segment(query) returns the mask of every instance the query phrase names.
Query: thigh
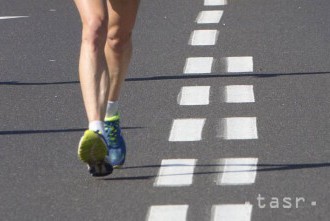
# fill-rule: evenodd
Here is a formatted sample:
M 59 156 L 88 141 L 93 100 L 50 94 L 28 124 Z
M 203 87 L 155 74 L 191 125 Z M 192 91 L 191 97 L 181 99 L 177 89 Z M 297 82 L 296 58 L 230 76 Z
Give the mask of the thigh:
M 86 25 L 96 20 L 97 19 L 103 21 L 108 19 L 107 5 L 106 0 L 74 0 L 75 3 L 78 9 L 83 24 Z
M 109 18 L 108 25 L 108 29 L 113 31 L 114 32 L 119 34 L 123 32 L 124 33 L 130 32 L 133 30 L 136 19 L 138 9 L 139 5 L 139 0 L 107 0 L 108 12 Z

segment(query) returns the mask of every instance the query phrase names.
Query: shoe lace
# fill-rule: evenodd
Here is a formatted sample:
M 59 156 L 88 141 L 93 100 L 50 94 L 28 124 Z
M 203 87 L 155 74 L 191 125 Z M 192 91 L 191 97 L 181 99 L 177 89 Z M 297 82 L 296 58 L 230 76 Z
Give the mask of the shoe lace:
M 106 128 L 106 132 L 108 135 L 108 136 L 110 143 L 115 144 L 119 143 L 118 142 L 118 139 L 120 134 L 119 121 L 117 120 L 118 121 L 109 122 Z

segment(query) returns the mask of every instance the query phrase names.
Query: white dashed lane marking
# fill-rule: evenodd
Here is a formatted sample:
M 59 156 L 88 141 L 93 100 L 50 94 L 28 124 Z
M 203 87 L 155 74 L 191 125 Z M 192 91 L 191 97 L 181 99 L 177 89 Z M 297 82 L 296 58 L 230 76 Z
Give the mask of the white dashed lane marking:
M 189 42 L 190 45 L 195 46 L 204 46 L 215 45 L 217 41 L 219 32 L 216 30 L 196 30 L 192 32 Z
M 235 73 L 248 73 L 253 72 L 254 66 L 253 61 L 253 57 L 245 56 L 247 57 L 227 57 L 221 58 L 217 60 L 212 57 L 190 57 L 186 59 L 186 62 L 183 70 L 184 74 L 211 74 L 211 73 L 215 74 L 219 72 L 218 74 Z
M 178 104 L 181 105 L 208 105 L 209 103 L 210 90 L 210 86 L 192 86 L 188 87 L 182 87 L 181 91 L 178 97 Z
M 177 186 L 188 186 L 192 184 L 193 180 L 193 174 L 196 163 L 197 160 L 193 159 L 165 159 L 167 160 L 162 160 L 161 167 L 159 171 L 158 175 L 154 184 L 154 186 L 161 187 L 168 186 L 166 187 Z
M 247 57 L 227 57 L 223 59 L 225 59 L 226 71 L 230 73 L 235 72 L 253 72 L 253 57 L 245 56 Z
M 189 205 L 161 205 L 159 206 L 152 206 L 150 207 L 148 216 L 147 221 L 186 221 L 187 213 Z
M 191 57 L 186 59 L 186 63 L 184 69 L 184 74 L 204 74 L 211 73 L 214 60 L 213 57 Z
M 172 128 L 170 134 L 169 141 L 175 142 L 176 141 L 200 141 L 202 138 L 202 132 L 206 119 L 175 119 L 173 122 Z
M 247 204 L 235 204 L 221 205 L 217 205 L 213 206 L 212 211 L 212 217 L 211 221 L 249 221 L 251 220 L 252 210 L 253 206 L 249 203 L 245 203 Z
M 253 89 L 253 85 L 229 85 L 225 87 L 224 92 L 225 102 L 228 103 L 248 103 L 255 102 L 254 91 Z
M 220 174 L 219 175 L 217 181 L 217 185 L 249 185 L 255 183 L 255 181 L 257 173 L 257 167 L 258 159 L 256 158 L 228 158 L 224 159 L 220 159 L 219 162 L 221 166 L 219 169 Z
M 197 18 L 196 21 L 199 24 L 204 24 L 219 23 L 223 14 L 223 11 L 219 10 L 214 10 L 212 11 L 202 11 L 199 13 Z
M 0 20 L 14 19 L 21 18 L 27 18 L 30 16 L 0 16 Z
M 227 0 L 204 0 L 204 5 L 207 6 L 214 6 L 227 5 Z
M 254 139 L 258 139 L 257 126 L 257 118 L 255 117 L 234 117 L 230 118 L 224 118 L 220 120 L 220 123 L 218 133 L 218 137 L 219 137 L 226 140 L 237 140 Z
M 235 73 L 253 72 L 253 57 L 246 56 L 244 57 L 228 57 L 217 59 L 210 57 L 191 57 L 187 58 L 183 72 L 185 74 L 208 74 L 220 72 Z M 217 185 L 250 185 L 256 182 L 258 158 L 224 158 L 219 160 L 221 166 L 218 168 L 219 174 L 216 178 Z M 189 186 L 193 184 L 193 178 L 197 160 L 195 159 L 164 159 L 162 163 L 154 183 L 154 187 L 166 187 Z M 257 117 L 232 117 L 230 118 L 224 118 L 220 120 L 217 137 L 227 140 L 235 140 L 258 139 L 257 126 Z M 169 138 L 169 142 L 202 141 L 203 128 L 206 122 L 205 118 L 189 118 L 185 119 L 174 119 L 172 125 Z M 252 213 L 253 206 L 248 202 L 244 204 L 230 204 L 214 205 L 212 208 L 211 221 L 250 221 Z M 150 207 L 148 212 L 147 221 L 186 221 L 189 205 L 158 205 Z M 182 87 L 177 99 L 178 105 L 209 105 L 210 101 L 210 86 L 188 86 Z M 255 102 L 255 98 L 253 89 L 253 85 L 229 85 L 221 89 L 225 103 L 250 103 Z M 194 46 L 209 46 L 216 45 L 219 34 L 219 30 L 196 30 L 191 33 L 188 44 Z M 195 21 L 198 25 L 207 24 L 219 24 L 224 12 L 221 10 L 204 10 L 199 13 Z M 228 0 L 204 0 L 204 6 L 223 6 L 228 4 Z

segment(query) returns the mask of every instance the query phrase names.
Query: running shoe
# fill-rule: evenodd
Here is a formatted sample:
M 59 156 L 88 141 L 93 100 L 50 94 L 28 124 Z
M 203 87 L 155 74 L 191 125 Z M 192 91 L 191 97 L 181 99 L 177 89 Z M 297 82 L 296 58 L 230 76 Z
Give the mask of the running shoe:
M 105 125 L 106 139 L 108 144 L 109 150 L 109 155 L 110 161 L 113 167 L 115 168 L 119 168 L 124 164 L 126 155 L 126 147 L 124 139 L 121 133 L 120 122 L 120 116 L 117 112 L 117 114 L 109 118 L 105 118 Z
M 111 174 L 113 170 L 113 168 L 108 157 L 108 151 L 107 144 L 103 136 L 97 132 L 90 130 L 86 130 L 79 143 L 78 150 L 78 156 L 80 160 L 88 165 L 88 170 L 91 175 L 96 177 L 99 176 L 105 176 Z

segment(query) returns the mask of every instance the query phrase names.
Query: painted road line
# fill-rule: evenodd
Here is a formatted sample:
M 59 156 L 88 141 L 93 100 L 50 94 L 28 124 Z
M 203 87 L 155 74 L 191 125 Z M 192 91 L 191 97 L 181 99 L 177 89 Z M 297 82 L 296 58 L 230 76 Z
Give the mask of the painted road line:
M 213 57 L 191 57 L 186 59 L 186 63 L 184 69 L 184 74 L 205 74 L 210 73 L 212 72 L 212 68 L 214 61 Z
M 219 171 L 220 173 L 217 180 L 217 185 L 249 185 L 255 183 L 256 176 L 257 172 L 257 168 L 258 158 L 227 158 L 223 159 L 220 159 L 219 162 L 221 166 Z
M 209 103 L 210 90 L 210 86 L 187 86 L 181 88 L 181 91 L 178 97 L 178 104 L 181 105 L 208 105 Z
M 218 132 L 218 137 L 219 137 L 226 140 L 239 140 L 254 139 L 258 139 L 257 126 L 257 118 L 255 117 L 234 117 L 230 118 L 225 118 L 220 120 L 220 126 Z
M 187 205 L 160 205 L 158 206 L 151 206 L 149 210 L 148 215 L 147 221 L 186 221 L 187 213 L 189 206 Z
M 193 46 L 202 46 L 215 45 L 217 41 L 219 32 L 216 30 L 197 30 L 193 31 L 190 37 L 189 44 Z
M 201 11 L 198 15 L 196 21 L 199 24 L 204 24 L 219 23 L 223 14 L 223 11 L 219 10 L 215 10 L 211 11 Z
M 226 5 L 228 4 L 227 0 L 204 0 L 204 5 L 207 6 L 215 6 Z
M 225 102 L 228 103 L 250 103 L 255 102 L 254 92 L 253 87 L 253 85 L 229 85 L 225 87 L 224 95 L 225 93 Z
M 250 221 L 251 219 L 253 206 L 249 203 L 244 203 L 246 204 L 238 204 L 218 205 L 214 205 L 212 208 L 212 221 Z
M 21 18 L 27 18 L 30 16 L 0 16 L 0 20 L 14 19 Z
M 196 163 L 197 160 L 193 159 L 165 159 L 167 160 L 162 160 L 161 166 L 158 175 L 154 184 L 154 186 L 161 187 L 168 186 L 166 187 L 181 186 L 188 186 L 192 184 L 193 180 L 193 176 L 194 170 Z
M 202 132 L 206 119 L 176 119 L 173 121 L 172 128 L 170 134 L 169 141 L 175 142 L 176 141 L 200 141 L 202 138 Z
M 225 59 L 226 71 L 230 73 L 235 72 L 253 72 L 253 57 L 245 56 L 247 57 L 227 57 L 223 59 Z

